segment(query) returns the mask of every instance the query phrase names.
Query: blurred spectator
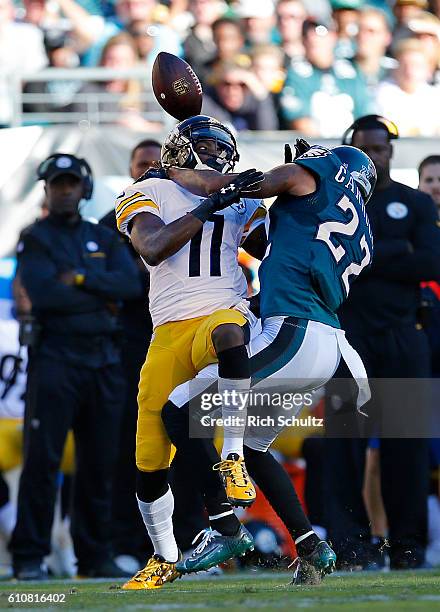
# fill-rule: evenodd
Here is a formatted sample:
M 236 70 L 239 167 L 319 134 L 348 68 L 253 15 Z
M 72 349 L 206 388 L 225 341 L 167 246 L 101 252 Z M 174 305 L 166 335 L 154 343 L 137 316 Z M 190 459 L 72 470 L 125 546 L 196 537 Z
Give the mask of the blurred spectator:
M 335 56 L 339 58 L 352 58 L 355 52 L 355 38 L 358 31 L 359 11 L 363 3 L 362 0 L 331 0 L 332 16 L 336 24 L 338 38 L 335 49 Z
M 74 98 L 83 85 L 83 81 L 73 80 L 32 81 L 25 84 L 23 90 L 25 94 L 50 94 L 50 101 L 45 102 L 41 101 L 35 102 L 31 101 L 23 103 L 23 113 L 42 113 L 67 112 L 75 110 L 74 103 Z M 45 36 L 44 43 L 49 62 L 50 67 L 70 69 L 79 66 L 79 58 L 71 42 L 62 31 L 48 31 Z
M 417 16 L 408 21 L 408 29 L 410 34 L 419 40 L 429 63 L 430 71 L 430 82 L 434 84 L 440 83 L 440 19 L 430 13 L 424 11 L 420 11 Z
M 418 168 L 419 178 L 419 189 L 425 193 L 430 194 L 440 212 L 440 155 L 431 155 L 423 159 Z
M 396 0 L 393 7 L 394 16 L 396 20 L 395 33 L 398 34 L 400 28 L 407 26 L 409 20 L 412 19 L 418 15 L 420 11 L 428 9 L 428 0 Z
M 12 98 L 9 79 L 22 73 L 38 71 L 47 65 L 47 59 L 43 43 L 43 33 L 35 26 L 28 23 L 18 23 L 14 21 L 15 10 L 11 0 L 0 0 L 0 66 L 1 70 L 0 81 L 0 127 L 8 125 L 12 118 Z
M 390 79 L 385 81 L 378 86 L 376 102 L 378 110 L 385 115 L 392 116 L 394 121 L 398 124 L 401 135 L 406 136 L 432 136 L 440 134 L 440 115 L 438 111 L 440 107 L 440 89 L 430 84 L 430 67 L 421 42 L 413 39 L 402 40 L 398 46 L 395 53 L 398 65 Z
M 60 34 L 64 33 L 68 33 L 70 29 L 70 25 L 69 21 L 61 16 L 58 3 L 49 2 L 46 0 L 21 0 L 23 8 L 17 9 L 16 16 L 16 20 L 22 22 L 34 25 L 43 31 L 44 35 L 51 32 Z
M 274 45 L 260 45 L 255 47 L 251 55 L 251 68 L 263 85 L 267 91 L 273 94 L 280 94 L 285 79 L 286 73 L 283 67 L 283 54 L 281 49 Z
M 250 60 L 244 51 L 245 37 L 243 26 L 239 20 L 233 18 L 223 17 L 214 22 L 212 26 L 213 38 L 216 48 L 216 54 L 211 60 L 205 63 L 202 72 L 202 83 L 207 81 L 213 70 L 223 62 L 232 62 L 242 66 L 244 68 L 248 68 L 250 64 Z
M 116 123 L 132 129 L 156 132 L 161 130 L 161 124 L 148 121 L 141 116 L 145 106 L 142 97 L 143 87 L 141 81 L 132 79 L 115 79 L 102 82 L 87 83 L 81 88 L 80 93 L 99 94 L 94 98 L 90 97 L 98 107 L 98 112 L 104 116 L 100 117 L 101 122 Z M 127 33 L 122 32 L 108 40 L 102 52 L 100 66 L 111 69 L 126 70 L 134 68 L 138 65 L 138 50 L 133 38 Z M 84 104 L 76 104 L 76 110 L 88 110 Z M 104 113 L 110 114 L 107 118 Z
M 44 22 L 46 15 L 46 0 L 23 0 L 23 6 L 25 11 L 23 19 L 26 23 L 30 23 L 40 28 Z
M 223 62 L 217 66 L 212 79 L 213 86 L 206 88 L 202 108 L 203 113 L 217 118 L 221 122 L 231 125 L 237 130 L 278 130 L 278 122 L 273 101 L 265 87 L 251 71 L 242 69 L 238 64 Z
M 204 79 L 206 75 L 202 73 L 204 69 L 204 64 L 213 60 L 216 54 L 216 45 L 214 41 L 212 29 L 212 24 L 221 17 L 225 9 L 224 3 L 220 0 L 189 0 L 189 7 L 194 19 L 194 24 L 183 44 L 184 54 L 186 59 L 190 64 L 200 79 Z
M 393 7 L 393 11 L 395 20 L 393 31 L 393 37 L 392 50 L 404 39 L 407 38 L 410 34 L 408 27 L 409 21 L 415 18 L 423 11 L 427 9 L 428 0 L 396 0 Z
M 59 4 L 65 16 L 70 20 L 72 27 L 72 32 L 76 39 L 82 54 L 82 64 L 90 66 L 98 65 L 103 49 L 108 40 L 116 35 L 122 30 L 127 30 L 133 21 L 145 23 L 149 33 L 154 41 L 153 50 L 149 57 L 149 61 L 154 61 L 155 57 L 160 50 L 180 55 L 180 44 L 176 33 L 165 25 L 156 22 L 155 16 L 158 6 L 157 0 L 117 0 L 115 5 L 116 17 L 107 19 L 97 15 L 91 15 L 74 0 L 59 0 Z
M 258 0 L 258 3 L 253 0 L 239 0 L 234 5 L 234 10 L 237 15 L 242 21 L 246 35 L 246 47 L 251 51 L 255 45 L 270 43 L 272 38 L 272 31 L 275 23 L 274 14 L 274 4 L 273 0 Z
M 304 49 L 302 35 L 302 27 L 307 14 L 301 0 L 279 0 L 276 8 L 277 26 L 281 38 L 280 45 L 285 55 L 285 67 L 288 68 L 292 60 L 304 57 Z
M 284 55 L 281 49 L 274 45 L 261 45 L 254 48 L 251 57 L 251 69 L 264 86 L 270 97 L 277 114 L 279 116 L 280 95 L 286 76 L 286 72 L 283 66 Z
M 155 41 L 152 29 L 149 23 L 141 20 L 134 20 L 127 26 L 127 30 L 133 39 L 137 48 L 138 56 L 139 60 L 145 62 L 150 66 L 153 64 L 152 57 L 157 55 L 155 48 Z
M 11 542 L 15 578 L 24 580 L 45 580 L 47 572 L 41 561 L 49 552 L 58 471 L 68 430 L 72 428 L 75 436 L 76 464 L 75 488 L 73 497 L 72 532 L 79 574 L 91 577 L 124 576 L 113 561 L 111 547 L 111 478 L 117 451 L 124 385 L 120 364 L 120 350 L 117 343 L 117 301 L 136 296 L 141 291 L 134 266 L 124 246 L 113 232 L 101 226 L 82 220 L 78 210 L 80 199 L 91 197 L 93 186 L 91 171 L 86 162 L 71 155 L 58 154 L 50 157 L 39 167 L 38 176 L 44 180 L 49 216 L 28 228 L 18 249 L 20 278 L 31 300 L 34 319 L 26 397 L 24 465 L 20 480 L 17 522 Z
M 347 59 L 334 59 L 334 50 L 336 42 L 336 32 L 332 25 L 326 26 L 308 18 L 303 25 L 303 41 L 306 55 L 304 59 L 292 62 L 281 96 L 281 115 L 285 128 L 296 130 L 310 136 L 334 137 L 343 132 L 343 128 L 355 118 L 369 111 L 371 104 L 363 79 Z
M 365 78 L 367 85 L 371 88 L 375 88 L 381 80 L 386 77 L 390 69 L 396 67 L 396 61 L 386 56 L 386 51 L 392 41 L 392 36 L 386 15 L 382 10 L 370 7 L 362 10 L 359 15 L 358 30 L 356 38 L 356 53 L 354 59 L 354 63 L 359 73 Z

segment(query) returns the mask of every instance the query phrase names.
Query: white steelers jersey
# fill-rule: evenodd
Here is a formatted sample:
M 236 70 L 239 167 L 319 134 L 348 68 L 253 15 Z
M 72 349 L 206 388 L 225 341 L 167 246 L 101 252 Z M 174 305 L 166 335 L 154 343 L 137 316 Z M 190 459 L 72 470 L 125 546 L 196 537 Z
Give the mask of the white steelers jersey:
M 170 321 L 183 320 L 208 315 L 218 310 L 235 306 L 246 297 L 247 284 L 243 273 L 237 261 L 238 248 L 245 238 L 258 226 L 264 222 L 266 210 L 261 200 L 243 199 L 238 203 L 214 214 L 213 221 L 205 222 L 199 232 L 175 254 L 156 266 L 147 266 L 150 273 L 149 305 L 154 328 Z M 157 216 L 166 224 L 173 222 L 197 207 L 204 198 L 193 194 L 170 180 L 150 178 L 129 186 L 116 200 L 116 218 L 119 231 L 129 235 L 129 223 L 139 213 L 148 212 Z

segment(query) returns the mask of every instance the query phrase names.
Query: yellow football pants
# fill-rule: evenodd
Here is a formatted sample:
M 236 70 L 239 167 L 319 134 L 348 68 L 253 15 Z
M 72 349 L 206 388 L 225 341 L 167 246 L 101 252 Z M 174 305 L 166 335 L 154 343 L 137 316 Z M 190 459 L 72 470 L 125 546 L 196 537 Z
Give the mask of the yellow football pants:
M 147 472 L 161 470 L 169 467 L 175 452 L 165 430 L 161 417 L 162 408 L 175 387 L 195 377 L 198 372 L 208 365 L 217 361 L 216 355 L 212 340 L 212 333 L 219 325 L 232 323 L 243 326 L 248 322 L 240 312 L 230 309 L 224 309 L 207 316 L 187 320 L 166 323 L 156 328 L 140 376 L 138 400 L 138 414 L 136 444 L 136 464 L 139 470 Z

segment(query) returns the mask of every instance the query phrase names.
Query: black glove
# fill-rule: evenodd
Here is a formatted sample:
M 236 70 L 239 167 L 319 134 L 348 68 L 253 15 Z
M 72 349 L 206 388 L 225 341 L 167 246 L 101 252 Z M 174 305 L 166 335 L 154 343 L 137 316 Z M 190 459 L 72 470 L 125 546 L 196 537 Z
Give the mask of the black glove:
M 147 169 L 134 183 L 134 184 L 150 178 L 169 179 L 167 169 L 162 166 L 153 166 Z
M 310 149 L 311 145 L 305 140 L 301 138 L 296 140 L 294 147 L 295 149 L 295 156 L 294 158 L 291 147 L 288 143 L 284 145 L 284 164 L 291 163 L 296 159 Z
M 234 203 L 239 202 L 242 192 L 250 192 L 258 190 L 259 184 L 264 180 L 264 176 L 263 172 L 253 169 L 249 169 L 237 175 L 232 183 L 211 194 L 207 199 L 203 200 L 199 206 L 190 213 L 203 222 L 209 219 L 212 214 L 229 206 Z

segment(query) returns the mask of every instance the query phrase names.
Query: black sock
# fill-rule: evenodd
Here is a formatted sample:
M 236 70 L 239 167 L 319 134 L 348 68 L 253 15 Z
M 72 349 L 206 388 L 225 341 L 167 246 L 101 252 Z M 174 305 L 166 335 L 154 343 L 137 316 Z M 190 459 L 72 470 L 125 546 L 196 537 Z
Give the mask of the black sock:
M 208 492 L 204 495 L 205 505 L 207 509 L 209 517 L 209 521 L 211 528 L 226 536 L 233 536 L 237 534 L 241 525 L 236 516 L 230 504 L 227 499 L 223 485 L 222 485 L 220 491 L 216 492 L 212 490 Z
M 282 466 L 269 451 L 263 452 L 251 449 L 244 445 L 244 458 L 249 473 L 263 493 L 274 510 L 285 525 L 294 540 L 312 531 L 312 533 L 296 545 L 299 555 L 306 555 L 314 549 L 320 539 L 314 533 L 311 525 L 305 514 L 290 478 Z
M 240 527 L 240 523 L 234 513 L 227 499 L 223 484 L 218 473 L 212 470 L 212 466 L 221 460 L 211 439 L 189 438 L 189 416 L 185 408 L 179 408 L 169 401 L 164 407 L 162 413 L 162 418 L 169 437 L 179 453 L 181 462 L 186 462 L 187 467 L 197 480 L 204 499 L 206 508 L 210 517 L 224 515 L 216 519 L 210 518 L 211 527 L 224 535 L 235 535 Z

